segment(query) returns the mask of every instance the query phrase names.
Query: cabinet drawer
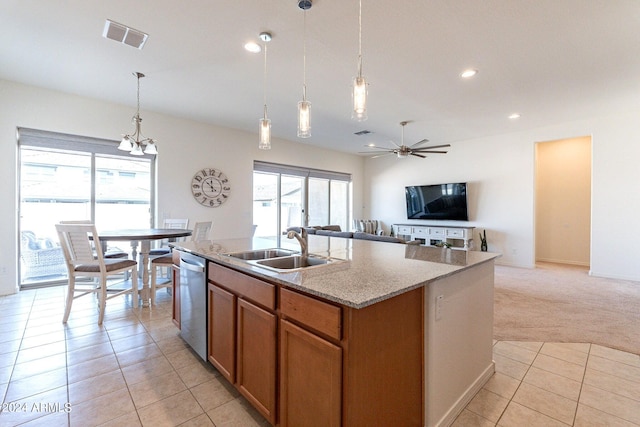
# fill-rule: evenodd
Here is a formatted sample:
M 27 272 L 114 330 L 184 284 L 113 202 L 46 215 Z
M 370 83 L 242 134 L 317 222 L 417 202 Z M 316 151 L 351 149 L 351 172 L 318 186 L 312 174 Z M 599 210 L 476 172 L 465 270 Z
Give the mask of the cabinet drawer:
M 445 235 L 445 229 L 437 228 L 431 228 L 429 231 L 431 236 L 437 236 L 444 237 Z
M 341 340 L 341 308 L 286 289 L 280 288 L 281 314 L 302 323 L 317 331 L 335 339 Z
M 210 262 L 208 270 L 208 279 L 213 282 L 235 293 L 240 297 L 244 297 L 257 303 L 271 310 L 275 310 L 275 298 L 276 286 L 244 274 Z
M 400 234 L 411 234 L 412 232 L 412 227 L 408 226 L 398 226 L 397 229 L 397 233 Z
M 413 227 L 413 234 L 417 236 L 424 236 L 428 235 L 428 228 L 422 227 Z
M 448 229 L 446 230 L 448 238 L 449 237 L 456 237 L 463 238 L 465 234 L 463 229 Z

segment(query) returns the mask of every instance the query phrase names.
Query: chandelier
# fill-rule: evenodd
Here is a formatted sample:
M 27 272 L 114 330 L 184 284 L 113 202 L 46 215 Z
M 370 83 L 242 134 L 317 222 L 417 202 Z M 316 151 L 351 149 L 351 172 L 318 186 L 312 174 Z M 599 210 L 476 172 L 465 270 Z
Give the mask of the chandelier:
M 136 114 L 132 117 L 132 122 L 135 126 L 135 132 L 132 134 L 128 134 L 124 135 L 118 147 L 119 150 L 128 151 L 132 155 L 141 156 L 144 154 L 154 155 L 158 153 L 154 139 L 144 137 L 141 130 L 141 125 L 142 119 L 140 116 L 140 78 L 146 77 L 143 73 L 137 72 L 132 73 L 137 77 L 137 109 Z

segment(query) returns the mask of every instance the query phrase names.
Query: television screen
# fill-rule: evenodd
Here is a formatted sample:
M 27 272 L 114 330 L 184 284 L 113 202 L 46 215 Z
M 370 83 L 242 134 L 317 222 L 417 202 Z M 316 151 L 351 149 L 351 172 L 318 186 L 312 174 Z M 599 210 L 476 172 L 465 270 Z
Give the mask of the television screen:
M 407 219 L 438 220 L 457 220 L 468 221 L 466 189 L 466 183 L 450 183 L 446 184 L 411 186 L 405 187 L 407 214 Z

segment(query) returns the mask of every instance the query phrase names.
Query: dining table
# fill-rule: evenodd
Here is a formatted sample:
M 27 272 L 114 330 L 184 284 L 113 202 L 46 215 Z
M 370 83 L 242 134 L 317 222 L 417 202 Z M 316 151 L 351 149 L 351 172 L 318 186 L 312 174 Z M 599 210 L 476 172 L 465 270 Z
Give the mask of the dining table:
M 139 262 L 142 266 L 142 286 L 139 295 L 143 307 L 148 307 L 150 299 L 149 272 L 149 255 L 152 241 L 165 239 L 174 240 L 178 238 L 190 236 L 193 230 L 182 229 L 144 228 L 142 229 L 119 229 L 101 230 L 98 232 L 100 241 L 103 246 L 109 241 L 129 241 L 132 249 L 132 259 L 136 259 L 138 255 L 137 250 L 138 245 L 140 245 L 140 250 L 139 254 L 140 258 Z

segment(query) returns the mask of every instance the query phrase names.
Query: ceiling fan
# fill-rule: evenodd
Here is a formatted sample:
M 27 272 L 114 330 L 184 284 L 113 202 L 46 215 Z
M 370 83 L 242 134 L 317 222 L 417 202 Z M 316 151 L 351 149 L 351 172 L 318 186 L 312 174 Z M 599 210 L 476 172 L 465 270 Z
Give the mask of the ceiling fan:
M 391 141 L 397 148 L 385 147 L 379 147 L 372 144 L 367 146 L 369 148 L 382 150 L 380 151 L 359 152 L 362 153 L 376 154 L 370 158 L 375 158 L 391 154 L 396 154 L 398 158 L 405 158 L 410 155 L 422 158 L 426 158 L 425 154 L 446 154 L 448 151 L 441 151 L 433 150 L 439 148 L 450 147 L 450 144 L 445 144 L 432 146 L 418 147 L 422 144 L 428 142 L 428 139 L 424 139 L 410 146 L 406 146 L 404 143 L 404 128 L 409 121 L 403 121 L 399 123 L 402 127 L 402 136 L 401 145 L 396 144 L 395 142 Z

